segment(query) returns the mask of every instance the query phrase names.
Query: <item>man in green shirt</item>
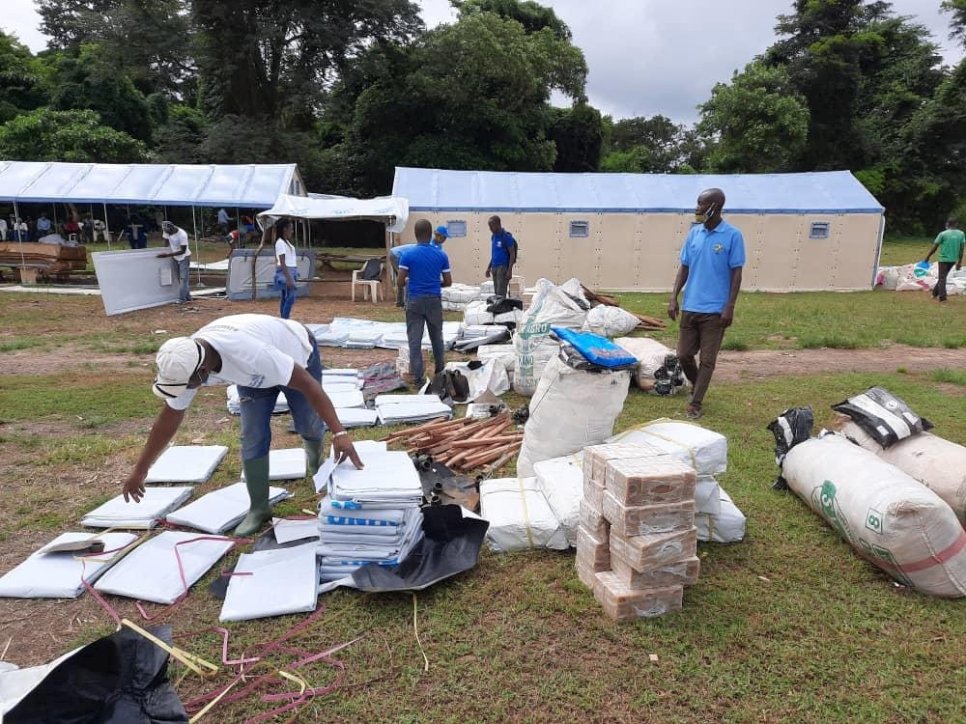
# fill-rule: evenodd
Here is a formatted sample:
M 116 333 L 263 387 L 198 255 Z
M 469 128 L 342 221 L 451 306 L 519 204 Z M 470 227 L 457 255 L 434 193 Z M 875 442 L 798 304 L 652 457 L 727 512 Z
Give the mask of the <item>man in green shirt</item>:
M 931 256 L 938 250 L 938 281 L 932 291 L 932 296 L 942 303 L 947 301 L 947 277 L 954 264 L 957 270 L 961 269 L 964 250 L 966 243 L 966 234 L 958 228 L 957 218 L 949 217 L 946 223 L 946 229 L 937 236 L 932 247 L 923 261 L 928 262 Z

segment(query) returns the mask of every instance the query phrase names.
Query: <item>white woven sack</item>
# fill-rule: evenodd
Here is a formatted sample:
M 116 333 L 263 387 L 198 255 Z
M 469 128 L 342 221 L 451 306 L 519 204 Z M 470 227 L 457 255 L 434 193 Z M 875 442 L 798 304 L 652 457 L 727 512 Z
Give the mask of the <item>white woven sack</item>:
M 966 447 L 960 445 L 928 432 L 923 432 L 904 439 L 888 448 L 884 449 L 854 422 L 848 421 L 841 428 L 842 433 L 883 460 L 892 464 L 934 492 L 951 507 L 962 525 L 966 528 Z
M 489 480 L 480 484 L 481 516 L 490 523 L 486 536 L 487 543 L 494 552 L 510 552 L 543 548 L 566 550 L 569 546 L 565 532 L 553 513 L 542 492 L 538 489 L 535 479 L 531 477 L 523 479 L 510 478 Z
M 638 318 L 620 307 L 604 305 L 599 305 L 589 311 L 585 320 L 584 329 L 593 333 L 611 338 L 627 334 L 636 329 L 640 322 Z
M 601 443 L 612 434 L 615 422 L 622 409 L 628 392 L 630 372 L 626 370 L 595 372 L 572 369 L 556 356 L 546 366 L 530 404 L 530 415 L 524 429 L 524 436 L 516 473 L 524 478 L 533 475 L 533 465 L 537 462 L 575 453 L 587 446 Z
M 784 460 L 782 474 L 791 489 L 846 539 L 858 554 L 899 582 L 925 593 L 945 597 L 966 597 L 966 534 L 951 508 L 933 492 L 896 467 L 839 435 L 831 434 L 800 443 L 790 450 Z

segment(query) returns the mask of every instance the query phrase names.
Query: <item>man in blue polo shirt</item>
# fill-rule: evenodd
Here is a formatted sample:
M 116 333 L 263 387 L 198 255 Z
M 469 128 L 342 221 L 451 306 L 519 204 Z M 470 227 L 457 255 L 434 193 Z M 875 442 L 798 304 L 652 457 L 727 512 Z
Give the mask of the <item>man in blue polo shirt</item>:
M 734 310 L 741 283 L 745 254 L 743 237 L 740 231 L 721 218 L 726 195 L 719 188 L 704 190 L 699 196 L 695 213 L 695 224 L 691 229 L 680 252 L 680 265 L 668 305 L 668 316 L 672 321 L 678 317 L 678 296 L 684 287 L 677 353 L 684 373 L 693 386 L 692 397 L 685 414 L 691 419 L 701 418 L 703 399 L 711 379 L 725 331 L 733 322 Z M 700 366 L 694 359 L 700 352 Z
M 428 330 L 437 374 L 443 371 L 445 364 L 442 330 L 443 320 L 442 311 L 441 288 L 451 286 L 452 280 L 449 261 L 444 251 L 431 243 L 433 230 L 429 220 L 421 219 L 416 222 L 414 229 L 417 241 L 402 253 L 399 263 L 398 287 L 406 289 L 406 315 L 407 335 L 410 358 L 410 368 L 415 386 L 420 387 L 424 380 L 424 364 L 422 354 L 422 342 L 424 323 Z
M 492 233 L 491 242 L 491 259 L 486 269 L 485 275 L 488 279 L 492 273 L 494 284 L 494 295 L 506 298 L 509 281 L 517 258 L 517 244 L 512 234 L 503 228 L 501 220 L 499 216 L 494 215 L 489 218 L 488 225 Z

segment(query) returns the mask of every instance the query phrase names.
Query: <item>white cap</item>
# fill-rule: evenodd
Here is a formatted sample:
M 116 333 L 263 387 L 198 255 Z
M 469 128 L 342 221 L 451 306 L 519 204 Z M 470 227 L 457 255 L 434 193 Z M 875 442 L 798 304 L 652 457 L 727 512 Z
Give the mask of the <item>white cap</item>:
M 185 391 L 191 378 L 197 371 L 204 361 L 206 354 L 205 349 L 202 345 L 187 337 L 177 337 L 166 341 L 160 348 L 156 357 L 158 373 L 152 389 L 155 395 L 164 399 L 177 397 Z

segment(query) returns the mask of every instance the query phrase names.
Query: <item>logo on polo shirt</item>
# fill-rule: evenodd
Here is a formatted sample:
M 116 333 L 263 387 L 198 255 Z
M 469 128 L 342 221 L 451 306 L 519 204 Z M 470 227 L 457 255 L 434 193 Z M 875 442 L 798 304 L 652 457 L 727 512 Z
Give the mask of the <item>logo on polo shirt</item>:
M 719 243 L 720 244 L 715 244 L 713 247 L 713 251 L 715 254 L 719 254 L 723 252 L 724 251 L 724 247 L 723 245 Z

